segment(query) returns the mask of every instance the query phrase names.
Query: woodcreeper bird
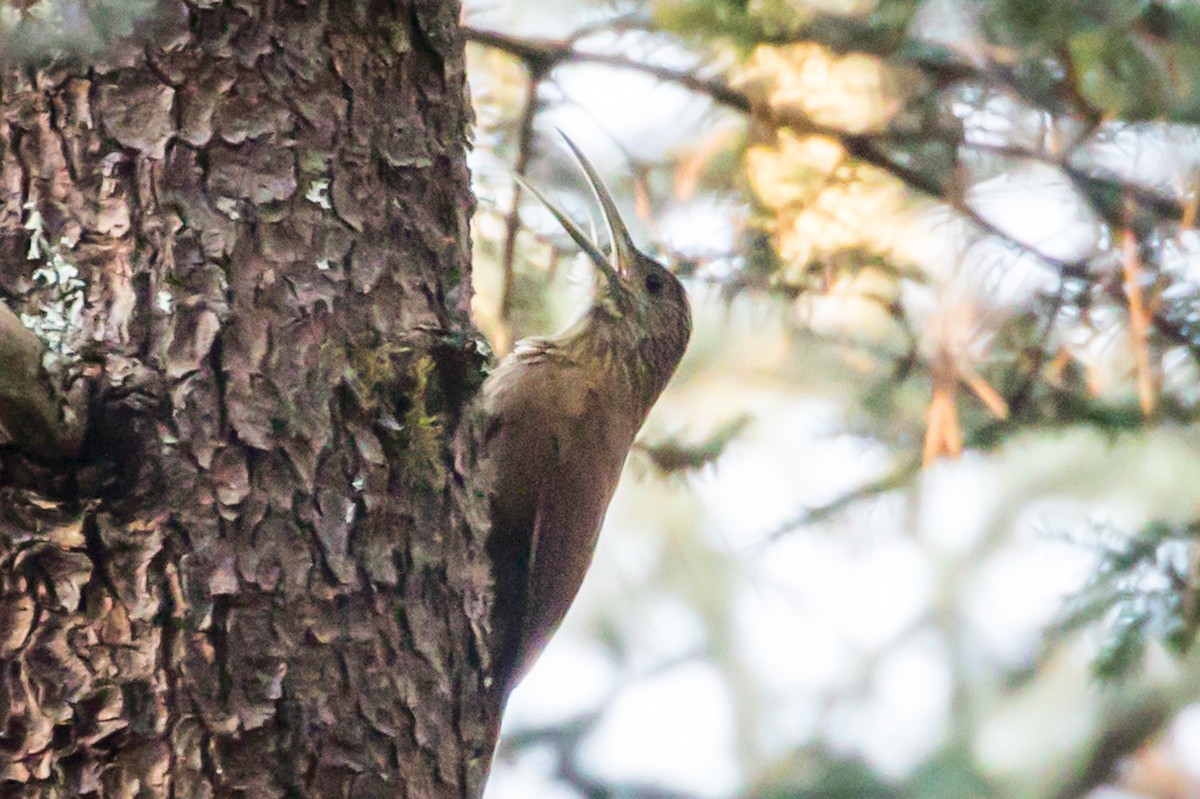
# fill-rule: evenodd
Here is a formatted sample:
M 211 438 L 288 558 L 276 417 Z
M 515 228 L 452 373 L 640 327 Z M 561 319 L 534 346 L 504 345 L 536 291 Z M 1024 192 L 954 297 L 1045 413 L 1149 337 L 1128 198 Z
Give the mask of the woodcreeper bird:
M 563 134 L 602 210 L 612 248 L 607 256 L 560 208 L 518 177 L 518 182 L 547 207 L 596 267 L 591 305 L 578 320 L 556 336 L 522 339 L 486 380 L 481 390 L 485 420 L 482 455 L 485 467 L 494 470 L 489 551 L 496 577 L 494 614 L 498 639 L 493 649 L 493 675 L 506 695 L 537 658 L 567 612 L 591 562 L 599 530 L 635 436 L 678 365 L 691 335 L 691 315 L 685 290 L 672 273 L 636 249 L 604 183 L 577 147 Z

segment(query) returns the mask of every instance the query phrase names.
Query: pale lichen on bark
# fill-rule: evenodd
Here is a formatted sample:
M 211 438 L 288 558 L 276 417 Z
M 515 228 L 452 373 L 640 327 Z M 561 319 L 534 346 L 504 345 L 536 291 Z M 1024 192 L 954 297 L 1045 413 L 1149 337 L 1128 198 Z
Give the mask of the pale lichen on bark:
M 0 303 L 0 439 L 5 439 L 27 454 L 44 460 L 59 461 L 75 456 L 82 442 L 86 419 L 86 410 L 83 397 L 79 392 L 67 393 L 51 364 L 51 354 L 44 343 L 6 306 Z

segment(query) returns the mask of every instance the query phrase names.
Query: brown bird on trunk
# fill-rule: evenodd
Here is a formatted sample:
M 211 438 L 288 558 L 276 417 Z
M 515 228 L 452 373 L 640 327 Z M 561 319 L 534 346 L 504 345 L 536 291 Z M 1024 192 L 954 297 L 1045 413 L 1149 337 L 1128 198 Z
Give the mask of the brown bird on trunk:
M 516 179 L 546 206 L 595 265 L 594 293 L 590 307 L 578 320 L 558 335 L 522 340 L 487 379 L 481 389 L 486 422 L 482 454 L 485 467 L 493 470 L 492 527 L 489 548 L 495 574 L 493 676 L 505 695 L 528 670 L 566 614 L 590 564 L 600 528 L 628 452 L 646 416 L 672 376 L 686 348 L 691 332 L 690 308 L 684 289 L 674 275 L 635 248 L 604 182 L 574 144 L 564 135 L 602 210 L 611 243 L 607 256 L 555 205 L 533 187 Z

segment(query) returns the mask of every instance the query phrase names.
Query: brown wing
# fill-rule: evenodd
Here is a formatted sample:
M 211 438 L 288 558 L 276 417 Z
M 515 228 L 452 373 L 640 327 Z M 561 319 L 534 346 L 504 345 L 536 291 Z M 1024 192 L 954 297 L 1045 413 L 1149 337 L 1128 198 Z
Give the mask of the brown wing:
M 597 535 L 634 434 L 628 413 L 619 413 L 600 399 L 600 388 L 589 384 L 583 371 L 569 363 L 540 360 L 512 363 L 493 375 L 484 391 L 493 423 L 485 442 L 486 456 L 494 469 L 493 526 L 489 549 L 496 571 L 496 629 L 502 633 L 494 654 L 495 672 L 508 689 L 524 674 L 561 621 L 576 594 L 591 561 Z
M 535 516 L 520 649 L 514 676 L 519 679 L 532 664 L 561 622 L 580 587 L 592 560 L 598 534 L 608 506 L 617 485 L 632 436 L 621 431 L 623 424 L 592 419 L 590 423 L 563 437 L 553 475 L 543 482 Z

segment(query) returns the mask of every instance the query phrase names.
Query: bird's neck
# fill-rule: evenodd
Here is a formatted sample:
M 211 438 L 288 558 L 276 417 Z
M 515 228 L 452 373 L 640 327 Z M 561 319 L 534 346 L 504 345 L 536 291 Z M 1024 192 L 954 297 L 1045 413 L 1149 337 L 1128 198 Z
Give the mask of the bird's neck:
M 567 357 L 584 368 L 593 380 L 603 384 L 604 390 L 622 397 L 628 402 L 631 413 L 641 421 L 649 411 L 662 389 L 661 381 L 655 379 L 655 365 L 647 360 L 649 345 L 645 337 L 628 318 L 616 317 L 606 309 L 593 307 L 554 339 L 556 347 Z

